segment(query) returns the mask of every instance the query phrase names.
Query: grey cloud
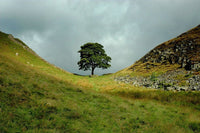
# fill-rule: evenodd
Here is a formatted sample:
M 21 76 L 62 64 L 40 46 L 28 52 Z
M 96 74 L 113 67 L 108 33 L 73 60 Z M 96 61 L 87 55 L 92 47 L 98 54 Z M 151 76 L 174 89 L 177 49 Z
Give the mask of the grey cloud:
M 91 42 L 98 42 L 105 46 L 106 53 L 112 57 L 112 67 L 107 70 L 97 70 L 96 73 L 100 74 L 108 72 L 115 72 L 129 66 L 157 45 L 163 42 L 175 37 L 180 34 L 199 24 L 200 20 L 199 11 L 200 0 L 128 0 L 61 0 L 57 1 L 51 0 L 45 0 L 41 1 L 33 0 L 0 0 L 0 30 L 10 33 L 26 42 L 26 43 L 42 57 L 50 62 L 71 72 L 83 74 L 89 74 L 90 72 L 79 71 L 77 64 L 80 55 L 77 52 L 84 43 Z

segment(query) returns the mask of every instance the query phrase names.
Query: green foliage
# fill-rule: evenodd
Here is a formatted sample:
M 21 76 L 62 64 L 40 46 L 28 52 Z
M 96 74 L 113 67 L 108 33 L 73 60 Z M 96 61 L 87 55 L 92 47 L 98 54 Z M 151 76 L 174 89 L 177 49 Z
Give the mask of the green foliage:
M 83 69 L 84 71 L 88 70 L 92 70 L 91 71 L 92 76 L 94 73 L 94 69 L 97 68 L 107 69 L 108 68 L 112 65 L 109 64 L 110 61 L 111 63 L 111 57 L 108 56 L 105 52 L 105 50 L 104 50 L 102 45 L 97 43 L 87 43 L 82 46 L 81 45 L 81 50 L 77 51 L 80 53 L 80 58 L 81 58 L 79 62 L 78 61 L 79 69 Z
M 150 78 L 151 81 L 155 82 L 157 79 L 156 73 L 154 72 L 153 72 Z
M 192 131 L 196 132 L 194 133 L 199 133 L 200 131 L 200 123 L 192 122 L 193 123 L 189 123 L 189 128 L 193 130 Z

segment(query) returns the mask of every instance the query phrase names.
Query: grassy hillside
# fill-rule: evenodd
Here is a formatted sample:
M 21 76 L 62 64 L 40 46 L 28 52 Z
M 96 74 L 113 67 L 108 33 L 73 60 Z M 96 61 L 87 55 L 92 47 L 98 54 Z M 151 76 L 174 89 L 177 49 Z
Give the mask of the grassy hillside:
M 158 132 L 200 132 L 200 102 L 199 93 L 187 92 L 178 93 L 174 92 L 166 92 L 134 87 L 130 85 L 115 82 L 112 75 L 92 77 L 94 78 L 77 76 L 56 67 L 46 62 L 39 57 L 22 42 L 9 36 L 8 34 L 0 33 L 0 132 L 86 132 Z

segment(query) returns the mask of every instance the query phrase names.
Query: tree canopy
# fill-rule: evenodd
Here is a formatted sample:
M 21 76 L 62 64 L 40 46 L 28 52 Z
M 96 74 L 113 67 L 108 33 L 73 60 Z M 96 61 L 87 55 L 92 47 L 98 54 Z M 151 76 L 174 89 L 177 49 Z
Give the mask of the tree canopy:
M 78 51 L 79 54 L 80 52 L 80 60 L 77 64 L 79 65 L 79 70 L 81 70 L 81 69 L 85 71 L 87 70 L 91 70 L 91 75 L 94 75 L 94 72 L 95 68 L 99 68 L 106 69 L 110 67 L 111 65 L 108 63 L 111 62 L 111 57 L 108 56 L 105 52 L 105 50 L 104 50 L 102 45 L 97 43 L 87 43 L 81 46 L 81 50 Z

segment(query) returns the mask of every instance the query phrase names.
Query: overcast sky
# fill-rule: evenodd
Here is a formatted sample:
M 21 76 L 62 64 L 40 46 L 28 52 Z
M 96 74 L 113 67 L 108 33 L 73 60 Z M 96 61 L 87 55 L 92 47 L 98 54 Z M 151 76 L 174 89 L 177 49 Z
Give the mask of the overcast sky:
M 89 74 L 91 71 L 85 72 L 78 69 L 77 63 L 80 59 L 80 55 L 76 52 L 80 50 L 80 46 L 88 42 L 97 42 L 103 45 L 106 52 L 112 59 L 111 68 L 106 70 L 95 70 L 95 74 L 112 73 L 118 71 L 133 64 L 137 60 L 138 60 L 150 50 L 159 44 L 177 36 L 182 33 L 200 24 L 200 0 L 0 0 L 0 30 L 7 33 L 12 34 L 23 41 L 39 55 L 51 63 L 73 73 L 85 74 Z

